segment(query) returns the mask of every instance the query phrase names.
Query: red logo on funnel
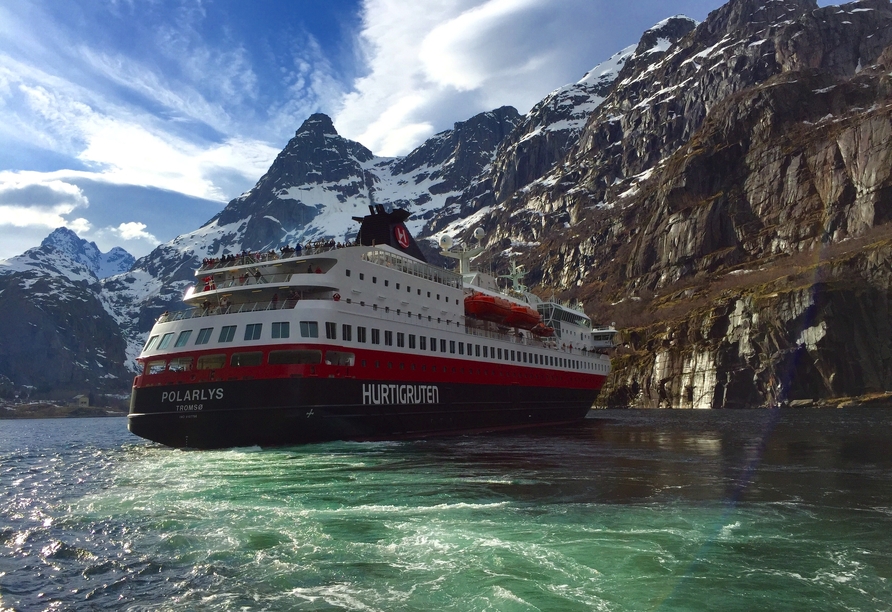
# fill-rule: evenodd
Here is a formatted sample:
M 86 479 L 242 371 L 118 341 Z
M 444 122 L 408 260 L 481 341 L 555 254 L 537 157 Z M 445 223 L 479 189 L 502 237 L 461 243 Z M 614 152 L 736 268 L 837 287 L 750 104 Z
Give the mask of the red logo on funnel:
M 394 235 L 397 242 L 400 246 L 404 249 L 408 248 L 410 244 L 410 240 L 408 231 L 403 225 L 399 225 L 394 228 Z

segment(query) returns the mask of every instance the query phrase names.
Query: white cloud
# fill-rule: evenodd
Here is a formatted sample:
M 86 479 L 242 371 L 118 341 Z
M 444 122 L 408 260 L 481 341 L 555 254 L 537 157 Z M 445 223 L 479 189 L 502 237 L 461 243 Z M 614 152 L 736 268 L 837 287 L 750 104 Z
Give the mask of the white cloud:
M 3 183 L 0 179 L 0 226 L 10 226 L 18 228 L 38 227 L 44 230 L 66 226 L 79 233 L 90 230 L 90 223 L 84 218 L 67 218 L 77 209 L 89 207 L 89 201 L 78 186 L 56 180 L 36 183 L 18 182 Z
M 117 228 L 108 228 L 108 231 L 118 236 L 123 240 L 127 241 L 136 240 L 145 240 L 157 246 L 161 242 L 153 235 L 145 231 L 147 227 L 144 223 L 138 222 L 121 223 Z

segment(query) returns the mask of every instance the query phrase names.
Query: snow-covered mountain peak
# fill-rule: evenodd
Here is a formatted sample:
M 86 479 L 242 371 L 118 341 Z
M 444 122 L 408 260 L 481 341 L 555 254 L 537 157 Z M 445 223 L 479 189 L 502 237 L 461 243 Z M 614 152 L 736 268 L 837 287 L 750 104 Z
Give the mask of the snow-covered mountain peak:
M 83 280 L 92 282 L 128 271 L 135 262 L 134 257 L 121 247 L 115 247 L 107 253 L 102 253 L 95 243 L 81 239 L 74 231 L 61 226 L 49 234 L 38 247 L 30 249 L 21 255 L 0 262 L 0 274 L 38 270 L 57 276 L 65 276 L 72 280 Z

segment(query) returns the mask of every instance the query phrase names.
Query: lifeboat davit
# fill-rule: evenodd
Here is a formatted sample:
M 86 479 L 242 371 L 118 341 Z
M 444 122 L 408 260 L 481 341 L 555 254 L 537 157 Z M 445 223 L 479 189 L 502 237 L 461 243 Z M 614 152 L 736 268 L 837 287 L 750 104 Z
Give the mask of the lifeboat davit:
M 504 299 L 493 296 L 480 293 L 473 293 L 465 297 L 464 302 L 466 314 L 482 320 L 491 321 L 500 324 L 505 324 L 507 319 L 512 313 L 512 306 L 510 302 Z
M 541 323 L 541 317 L 537 310 L 527 306 L 517 304 L 511 306 L 511 311 L 505 320 L 505 324 L 511 326 L 523 329 L 531 330 Z

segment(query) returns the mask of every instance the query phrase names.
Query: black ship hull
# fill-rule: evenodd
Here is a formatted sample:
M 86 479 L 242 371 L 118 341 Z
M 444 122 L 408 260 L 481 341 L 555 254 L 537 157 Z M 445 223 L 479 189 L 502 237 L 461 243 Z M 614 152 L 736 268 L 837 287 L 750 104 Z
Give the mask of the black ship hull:
M 226 381 L 134 388 L 127 428 L 138 436 L 173 447 L 207 449 L 247 446 L 278 446 L 337 440 L 396 440 L 525 428 L 578 421 L 586 416 L 599 390 L 591 388 L 564 388 L 549 386 L 464 384 L 456 382 L 429 384 L 335 378 L 285 378 L 279 379 Z

